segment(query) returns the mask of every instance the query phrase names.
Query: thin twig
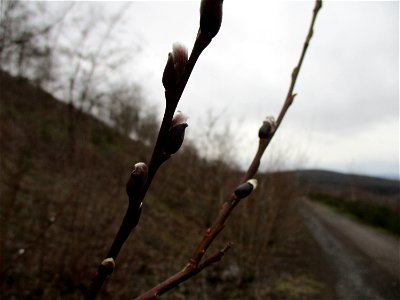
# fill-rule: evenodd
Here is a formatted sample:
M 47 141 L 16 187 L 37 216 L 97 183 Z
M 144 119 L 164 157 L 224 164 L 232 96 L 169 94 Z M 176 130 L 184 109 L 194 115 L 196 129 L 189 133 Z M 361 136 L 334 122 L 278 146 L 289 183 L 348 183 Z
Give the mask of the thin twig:
M 257 173 L 261 158 L 265 150 L 268 146 L 273 137 L 280 126 L 282 121 L 293 101 L 296 95 L 297 94 L 293 94 L 295 84 L 302 66 L 304 58 L 314 31 L 314 27 L 317 15 L 322 6 L 322 0 L 317 0 L 314 7 L 313 12 L 312 19 L 306 39 L 304 43 L 302 51 L 298 63 L 295 67 L 292 72 L 290 85 L 288 91 L 286 98 L 276 121 L 275 128 L 269 138 L 259 140 L 259 146 L 256 154 L 248 170 L 242 178 L 241 182 L 244 182 L 253 177 Z
M 136 298 L 135 300 L 146 300 L 155 299 L 173 288 L 178 284 L 183 282 L 189 279 L 194 276 L 200 272 L 205 268 L 215 263 L 220 261 L 226 252 L 230 249 L 232 244 L 228 243 L 225 247 L 205 260 L 204 262 L 196 266 L 189 263 L 183 269 L 166 280 L 145 293 Z
M 160 295 L 176 287 L 176 286 L 197 274 L 206 267 L 215 262 L 220 261 L 224 253 L 231 247 L 230 243 L 216 255 L 211 256 L 202 263 L 200 263 L 202 259 L 209 247 L 221 231 L 224 229 L 226 221 L 233 210 L 243 198 L 238 197 L 234 192 L 228 201 L 227 199 L 223 204 L 218 214 L 211 227 L 207 229 L 202 239 L 183 270 L 165 280 L 155 287 L 136 298 L 135 300 L 140 300 L 155 299 L 155 297 Z
M 292 72 L 292 76 L 290 86 L 284 103 L 276 123 L 276 129 L 278 129 L 288 109 L 292 103 L 294 98 L 297 94 L 293 94 L 294 87 L 302 65 L 307 50 L 314 31 L 314 26 L 318 12 L 322 7 L 322 0 L 317 0 L 314 6 L 312 19 L 307 36 L 305 41 L 303 47 L 299 61 L 297 65 Z

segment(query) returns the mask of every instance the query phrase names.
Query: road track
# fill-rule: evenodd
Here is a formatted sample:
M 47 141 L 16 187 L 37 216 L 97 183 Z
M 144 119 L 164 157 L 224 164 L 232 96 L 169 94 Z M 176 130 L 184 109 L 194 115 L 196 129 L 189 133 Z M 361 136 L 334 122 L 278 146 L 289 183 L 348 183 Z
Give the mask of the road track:
M 357 223 L 325 206 L 302 198 L 298 203 L 299 210 L 308 228 L 325 254 L 330 265 L 326 267 L 327 272 L 331 272 L 335 283 L 335 289 L 338 299 L 361 300 L 374 299 L 400 299 L 400 240 L 368 226 Z

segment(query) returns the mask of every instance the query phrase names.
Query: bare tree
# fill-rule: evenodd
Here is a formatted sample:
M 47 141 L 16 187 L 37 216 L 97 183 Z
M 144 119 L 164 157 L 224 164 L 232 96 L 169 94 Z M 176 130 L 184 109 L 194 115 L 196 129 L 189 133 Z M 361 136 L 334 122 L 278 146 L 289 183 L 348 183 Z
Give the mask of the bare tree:
M 44 22 L 37 19 L 40 18 L 42 7 L 41 3 L 30 3 L 19 1 L 13 1 L 5 0 L 1 1 L 0 40 L 0 67 L 18 76 L 22 76 L 37 80 L 48 80 L 52 79 L 52 69 L 51 62 L 53 58 L 53 53 L 52 48 L 49 42 L 51 34 L 58 25 L 62 23 L 72 6 L 67 7 L 61 11 L 60 15 L 55 18 L 50 18 Z
M 108 95 L 110 99 L 110 109 L 109 107 L 110 118 L 117 130 L 122 134 L 128 136 L 135 132 L 139 127 L 141 108 L 144 105 L 142 96 L 140 90 L 138 86 L 131 87 L 127 86 L 122 86 L 115 89 Z

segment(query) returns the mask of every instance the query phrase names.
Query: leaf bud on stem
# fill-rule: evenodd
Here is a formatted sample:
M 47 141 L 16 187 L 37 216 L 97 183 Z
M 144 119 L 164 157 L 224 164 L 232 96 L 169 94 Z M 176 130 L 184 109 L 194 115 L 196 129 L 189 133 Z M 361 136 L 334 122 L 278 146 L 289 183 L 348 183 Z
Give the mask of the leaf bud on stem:
M 162 82 L 166 90 L 169 90 L 175 87 L 177 83 L 180 79 L 185 70 L 186 64 L 188 60 L 188 52 L 186 47 L 179 43 L 173 43 L 173 51 L 168 54 L 168 59 L 163 73 Z
M 256 189 L 257 185 L 257 180 L 255 179 L 249 179 L 244 183 L 240 185 L 235 189 L 234 193 L 237 198 L 241 199 L 246 197 L 250 195 L 252 191 Z
M 110 257 L 105 259 L 101 262 L 101 265 L 107 269 L 110 273 L 114 270 L 115 266 L 115 262 L 113 258 Z
M 183 142 L 184 138 L 185 130 L 188 127 L 187 120 L 189 118 L 180 111 L 177 111 L 177 112 L 174 116 L 171 122 L 171 126 L 169 130 L 164 149 L 167 154 L 170 155 L 175 154 L 180 148 Z
M 268 118 L 267 116 L 264 122 L 263 120 L 263 125 L 260 127 L 259 132 L 258 134 L 260 139 L 265 139 L 270 138 L 275 131 L 276 127 L 276 123 L 274 117 L 270 116 Z
M 129 197 L 131 199 L 135 198 L 139 193 L 146 181 L 148 176 L 148 169 L 146 164 L 142 162 L 140 162 L 135 164 L 134 168 L 126 185 L 126 190 Z

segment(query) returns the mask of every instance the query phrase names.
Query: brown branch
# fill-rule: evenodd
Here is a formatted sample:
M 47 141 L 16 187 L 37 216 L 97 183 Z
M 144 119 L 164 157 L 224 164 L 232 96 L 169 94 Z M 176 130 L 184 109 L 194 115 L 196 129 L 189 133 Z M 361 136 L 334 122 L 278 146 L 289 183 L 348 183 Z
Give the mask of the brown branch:
M 315 6 L 313 10 L 312 20 L 309 29 L 306 39 L 304 43 L 300 58 L 297 66 L 293 69 L 292 74 L 291 81 L 287 95 L 284 103 L 280 113 L 276 122 L 276 131 L 279 127 L 288 109 L 291 105 L 296 94 L 293 94 L 293 92 L 297 78 L 301 69 L 302 64 L 307 50 L 314 31 L 314 26 L 318 12 L 322 7 L 322 1 L 320 0 L 315 1 Z
M 268 145 L 270 141 L 270 139 L 264 139 L 260 138 L 259 140 L 259 144 L 258 149 L 247 171 L 244 175 L 241 180 L 241 182 L 244 182 L 253 177 L 257 172 L 264 152 Z
M 157 299 L 157 297 L 176 287 L 179 284 L 189 279 L 194 276 L 200 272 L 205 268 L 215 263 L 220 261 L 226 252 L 231 248 L 232 244 L 229 242 L 225 247 L 205 260 L 204 262 L 198 265 L 194 265 L 189 262 L 181 271 L 170 277 L 166 280 L 145 293 L 136 298 L 135 300 L 144 300 Z
M 194 252 L 189 260 L 189 264 L 196 266 L 199 264 L 202 258 L 205 254 L 207 250 L 214 240 L 218 235 L 225 227 L 225 223 L 230 214 L 234 208 L 239 202 L 241 199 L 237 197 L 233 194 L 230 200 L 224 202 L 218 214 L 211 227 L 207 229 L 201 241 Z
M 239 186 L 232 195 L 230 199 L 224 202 L 218 214 L 211 227 L 207 229 L 202 239 L 193 253 L 187 264 L 183 269 L 183 270 L 170 277 L 155 287 L 136 298 L 135 300 L 154 299 L 164 293 L 197 274 L 203 269 L 216 262 L 220 261 L 225 252 L 231 247 L 230 243 L 216 254 L 208 258 L 204 262 L 200 263 L 202 259 L 209 247 L 218 235 L 225 227 L 225 223 L 233 210 L 241 200 L 248 196 L 252 190 L 247 194 L 243 196 L 238 196 L 238 190 L 244 185 L 239 185 Z
M 141 197 L 144 197 L 151 182 L 160 165 L 168 158 L 163 157 L 163 146 L 169 130 L 170 129 L 171 121 L 179 101 L 185 88 L 189 78 L 195 65 L 203 50 L 208 46 L 211 41 L 206 39 L 202 36 L 198 36 L 193 47 L 190 57 L 186 64 L 184 72 L 180 80 L 175 88 L 170 90 L 165 90 L 166 106 L 163 119 L 152 155 L 149 164 L 149 177 L 143 189 Z
M 295 84 L 302 66 L 304 58 L 314 31 L 314 27 L 317 15 L 322 6 L 322 0 L 316 0 L 311 22 L 308 33 L 306 37 L 298 64 L 295 67 L 292 72 L 291 80 L 287 95 L 276 122 L 270 136 L 266 138 L 260 138 L 259 142 L 259 146 L 255 156 L 249 168 L 245 174 L 242 178 L 241 182 L 244 182 L 253 177 L 257 173 L 260 163 L 262 156 L 276 132 L 281 124 L 283 119 L 292 103 L 296 95 L 297 94 L 293 94 Z

